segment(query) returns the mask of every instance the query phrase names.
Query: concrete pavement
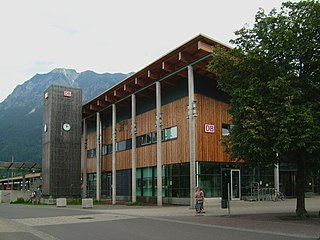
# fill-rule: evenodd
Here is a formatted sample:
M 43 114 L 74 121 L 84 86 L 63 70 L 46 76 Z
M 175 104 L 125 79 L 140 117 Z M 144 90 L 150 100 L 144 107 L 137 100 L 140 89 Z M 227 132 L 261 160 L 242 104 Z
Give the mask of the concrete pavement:
M 81 206 L 68 206 L 65 208 L 58 208 L 54 206 L 40 206 L 0 204 L 0 236 L 6 236 L 2 234 L 26 232 L 30 235 L 39 237 L 35 239 L 56 239 L 42 231 L 38 231 L 43 228 L 52 228 L 55 226 L 69 226 L 80 225 L 84 223 L 90 224 L 107 222 L 111 222 L 141 221 L 141 220 L 162 222 L 193 227 L 197 226 L 222 231 L 228 231 L 257 234 L 264 234 L 273 236 L 278 239 L 289 239 L 293 238 L 302 239 L 319 239 L 320 235 L 320 219 L 318 216 L 320 208 L 320 197 L 306 198 L 306 208 L 313 218 L 303 221 L 294 220 L 294 216 L 296 199 L 287 199 L 284 201 L 275 201 L 254 202 L 236 201 L 230 203 L 230 217 L 227 209 L 221 209 L 219 199 L 205 199 L 205 214 L 200 216 L 195 214 L 195 211 L 187 206 L 165 206 L 161 207 L 151 206 L 146 206 L 140 207 L 136 206 L 116 205 L 96 205 L 91 209 L 82 209 Z M 12 213 L 14 209 L 17 213 Z
M 320 197 L 314 197 L 310 198 L 306 198 L 306 208 L 311 217 L 309 220 L 296 220 L 295 215 L 296 199 L 287 199 L 284 201 L 261 201 L 257 202 L 241 201 L 232 201 L 230 204 L 230 216 L 228 209 L 222 209 L 220 199 L 205 199 L 205 214 L 198 216 L 195 211 L 187 206 L 141 207 L 135 207 L 95 206 L 95 210 L 106 213 L 112 213 L 137 217 L 141 217 L 153 219 L 161 219 L 164 221 L 181 222 L 191 224 L 200 224 L 208 226 L 214 226 L 230 230 L 234 229 L 243 231 L 262 232 L 280 235 L 289 236 L 310 237 L 316 239 L 320 239 L 320 219 L 319 215 L 320 207 Z

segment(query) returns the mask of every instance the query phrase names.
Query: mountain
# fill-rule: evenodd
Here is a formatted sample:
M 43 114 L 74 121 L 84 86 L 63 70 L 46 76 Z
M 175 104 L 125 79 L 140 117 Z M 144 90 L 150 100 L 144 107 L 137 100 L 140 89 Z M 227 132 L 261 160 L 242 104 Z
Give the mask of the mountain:
M 100 74 L 90 71 L 79 73 L 72 69 L 59 69 L 55 69 L 48 73 L 42 74 L 37 74 L 29 80 L 18 86 L 13 91 L 0 105 L 0 161 L 11 161 L 12 157 L 16 162 L 36 162 L 41 163 L 42 127 L 43 101 L 43 93 L 51 84 L 82 88 L 83 102 L 86 102 L 100 94 L 119 82 L 127 78 L 130 74 L 117 73 L 113 74 L 108 73 Z

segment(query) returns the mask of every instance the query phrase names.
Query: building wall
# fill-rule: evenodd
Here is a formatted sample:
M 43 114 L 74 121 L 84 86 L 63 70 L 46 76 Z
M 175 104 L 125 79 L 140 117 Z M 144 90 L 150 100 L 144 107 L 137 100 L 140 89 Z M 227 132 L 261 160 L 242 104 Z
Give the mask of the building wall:
M 228 104 L 204 95 L 196 94 L 195 96 L 197 103 L 196 132 L 196 161 L 223 162 L 227 161 L 227 156 L 224 152 L 225 148 L 221 143 L 221 139 L 222 135 L 221 130 L 222 123 L 229 123 L 230 118 L 227 112 Z M 166 104 L 162 106 L 162 122 L 163 124 L 162 129 L 170 128 L 177 125 L 178 135 L 177 139 L 170 140 L 162 142 L 162 160 L 164 165 L 171 164 L 184 163 L 189 162 L 189 123 L 187 118 L 188 112 L 187 108 L 188 102 L 188 96 Z M 156 116 L 155 108 L 136 116 L 137 136 L 157 131 L 155 128 Z M 156 166 L 156 143 L 137 148 L 137 168 Z M 131 119 L 127 119 L 121 121 L 116 124 L 117 142 L 129 139 L 131 139 Z M 116 170 L 131 169 L 131 150 L 124 150 L 116 153 L 117 162 Z M 111 171 L 112 154 L 102 155 L 102 172 L 107 171 Z M 103 129 L 103 145 L 111 144 L 111 125 Z M 88 150 L 96 148 L 96 133 L 92 130 L 88 135 Z M 96 172 L 96 157 L 87 159 L 87 165 L 88 173 L 92 172 Z M 211 134 L 204 132 L 204 123 L 215 124 L 215 132 Z M 103 119 L 103 121 L 111 122 L 111 119 Z
M 228 162 L 228 156 L 225 152 L 225 147 L 222 143 L 222 124 L 230 124 L 230 116 L 227 111 L 228 109 L 228 104 L 212 98 L 198 94 L 196 97 L 197 105 L 197 109 L 198 115 L 196 121 L 196 158 L 198 161 L 219 162 Z M 205 124 L 210 124 L 214 125 L 214 133 L 205 133 Z
M 42 144 L 43 148 L 42 171 L 42 185 L 43 195 L 56 197 L 63 196 L 80 196 L 79 181 L 81 177 L 80 161 L 81 157 L 80 147 L 81 143 L 81 105 L 82 93 L 81 89 L 73 88 L 62 86 L 51 85 L 45 92 L 44 97 L 44 110 L 43 119 L 44 127 Z M 62 127 L 69 123 L 70 129 Z

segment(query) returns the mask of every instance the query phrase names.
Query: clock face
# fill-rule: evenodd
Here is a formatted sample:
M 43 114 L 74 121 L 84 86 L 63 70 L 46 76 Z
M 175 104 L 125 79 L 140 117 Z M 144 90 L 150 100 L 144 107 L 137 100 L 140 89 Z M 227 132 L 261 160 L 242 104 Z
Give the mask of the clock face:
M 63 124 L 63 128 L 65 131 L 69 131 L 71 128 L 70 124 L 66 123 Z

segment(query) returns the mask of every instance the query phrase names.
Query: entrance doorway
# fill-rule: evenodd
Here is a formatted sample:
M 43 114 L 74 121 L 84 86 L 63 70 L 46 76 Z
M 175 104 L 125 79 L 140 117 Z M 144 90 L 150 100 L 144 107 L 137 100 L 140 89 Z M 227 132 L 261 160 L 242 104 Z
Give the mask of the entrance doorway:
M 295 196 L 295 183 L 296 185 L 295 179 L 295 175 L 296 173 L 292 171 L 282 171 L 284 172 L 280 172 L 280 191 L 284 193 L 287 196 Z
M 228 199 L 228 196 L 230 194 L 230 199 L 233 200 L 240 200 L 241 198 L 241 189 L 240 170 L 238 169 L 222 169 L 222 185 L 221 183 L 222 189 L 222 199 Z M 228 187 L 229 189 L 229 194 L 228 193 Z

